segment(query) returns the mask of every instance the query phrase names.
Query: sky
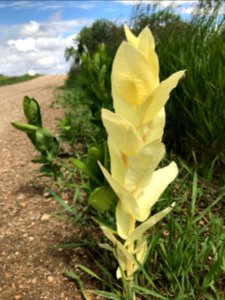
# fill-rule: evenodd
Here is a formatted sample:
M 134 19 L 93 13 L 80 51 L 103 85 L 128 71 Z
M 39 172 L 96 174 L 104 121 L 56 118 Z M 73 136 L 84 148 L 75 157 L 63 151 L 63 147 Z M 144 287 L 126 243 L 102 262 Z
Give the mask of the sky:
M 9 76 L 26 74 L 31 71 L 41 74 L 60 74 L 68 72 L 71 62 L 66 62 L 64 56 L 65 47 L 75 46 L 74 40 L 83 26 L 90 26 L 97 19 L 105 18 L 114 21 L 118 24 L 124 23 L 129 19 L 133 7 L 138 1 L 119 0 L 91 1 L 78 1 L 63 0 L 59 1 L 51 0 L 0 0 L 0 73 Z M 190 8 L 189 1 L 174 1 L 175 5 L 183 4 L 183 14 L 190 14 Z M 164 7 L 170 5 L 172 1 L 161 1 L 161 6 Z

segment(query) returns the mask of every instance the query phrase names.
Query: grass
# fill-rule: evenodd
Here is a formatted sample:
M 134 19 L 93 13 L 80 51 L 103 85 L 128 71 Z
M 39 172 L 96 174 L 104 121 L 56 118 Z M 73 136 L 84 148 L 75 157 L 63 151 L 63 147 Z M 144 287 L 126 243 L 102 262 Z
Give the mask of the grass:
M 225 127 L 225 103 L 224 98 L 225 82 L 223 79 L 223 68 L 225 60 L 225 41 L 223 27 L 215 26 L 216 14 L 211 21 L 207 22 L 200 17 L 198 19 L 194 18 L 188 23 L 179 23 L 168 26 L 155 33 L 157 44 L 156 50 L 158 54 L 160 63 L 160 79 L 164 79 L 173 73 L 179 70 L 185 69 L 186 73 L 185 78 L 181 80 L 177 87 L 172 93 L 169 101 L 166 107 L 167 111 L 167 123 L 165 131 L 165 143 L 168 149 L 192 164 L 197 162 L 199 170 L 203 176 L 208 176 L 208 171 L 212 166 L 213 161 L 214 175 L 221 178 L 221 171 L 223 170 L 225 161 L 225 141 L 224 137 Z M 193 161 L 193 152 L 195 153 L 196 161 Z
M 27 81 L 30 80 L 31 80 L 40 76 L 42 76 L 38 74 L 34 76 L 31 76 L 27 74 L 24 75 L 20 76 L 10 76 L 0 75 L 0 86 L 2 86 L 14 84 Z
M 184 162 L 180 163 L 180 176 L 169 188 L 160 199 L 153 209 L 152 214 L 156 213 L 176 200 L 176 207 L 162 222 L 154 227 L 149 233 L 149 249 L 147 258 L 132 286 L 134 291 L 139 299 L 203 300 L 208 299 L 224 300 L 225 266 L 225 240 L 224 221 L 225 217 L 223 209 L 225 196 L 225 189 L 217 190 L 213 186 L 205 184 L 203 179 L 186 166 Z M 66 276 L 76 281 L 85 299 L 93 299 L 88 296 L 93 293 L 99 295 L 104 299 L 133 300 L 129 295 L 129 288 L 126 282 L 115 278 L 117 264 L 110 252 L 100 247 L 98 242 L 107 243 L 97 226 L 91 220 L 92 211 L 87 207 L 82 209 L 86 212 L 85 221 L 85 227 L 88 228 L 85 239 L 66 245 L 60 245 L 60 249 L 82 247 L 90 261 L 94 261 L 94 266 L 90 269 L 82 265 L 75 266 L 76 272 L 72 268 L 65 273 Z M 84 273 L 92 278 L 94 284 L 99 289 L 87 290 L 83 279 Z M 82 215 L 80 215 L 81 220 L 77 220 L 77 213 L 74 217 L 74 224 L 82 222 Z M 79 196 L 77 192 L 72 205 L 76 207 L 76 202 Z M 71 214 L 71 210 L 64 206 L 65 210 Z M 69 220 L 73 223 L 73 218 Z M 59 203 L 63 200 L 58 199 Z
M 68 143 L 74 148 L 76 148 L 76 144 L 81 143 L 84 145 L 88 146 L 88 144 L 93 143 L 99 144 L 106 139 L 106 133 L 103 127 L 99 122 L 98 118 L 95 118 L 93 113 L 90 108 L 92 101 L 89 96 L 81 85 L 78 80 L 75 79 L 73 83 L 73 87 L 68 89 L 66 87 L 57 97 L 56 102 L 66 108 L 65 116 L 60 120 L 59 125 L 59 130 L 61 139 Z

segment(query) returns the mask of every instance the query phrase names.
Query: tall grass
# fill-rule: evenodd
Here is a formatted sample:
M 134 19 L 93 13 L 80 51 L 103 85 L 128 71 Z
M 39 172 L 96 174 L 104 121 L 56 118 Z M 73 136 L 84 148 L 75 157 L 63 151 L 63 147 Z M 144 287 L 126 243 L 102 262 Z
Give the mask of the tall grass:
M 166 217 L 164 221 L 149 232 L 149 252 L 146 260 L 134 282 L 133 287 L 138 299 L 189 300 L 198 300 L 207 299 L 224 300 L 225 264 L 225 252 L 224 214 L 222 210 L 225 191 L 219 193 L 209 189 L 203 190 L 201 180 L 196 173 L 187 168 L 182 161 L 183 167 L 180 163 L 181 176 L 162 197 L 154 208 L 154 212 L 158 212 L 164 207 L 176 200 L 176 206 L 171 214 Z M 104 239 L 98 229 L 89 221 L 90 232 L 86 234 L 88 240 L 76 241 L 72 244 L 63 244 L 58 247 L 62 249 L 81 247 L 82 242 L 88 258 L 95 261 L 95 272 L 80 264 L 75 266 L 76 274 L 72 268 L 65 274 L 77 282 L 86 298 L 90 299 L 87 292 L 101 295 L 103 299 L 132 300 L 127 294 L 125 280 L 118 281 L 115 277 L 117 263 L 111 254 L 97 245 L 98 240 L 104 248 Z M 84 272 L 93 278 L 94 286 L 100 288 L 88 292 L 82 279 Z
M 163 78 L 177 70 L 185 68 L 187 69 L 186 77 L 178 88 L 173 94 L 171 100 L 167 105 L 168 117 L 166 136 L 166 142 L 177 154 L 190 160 L 193 151 L 196 153 L 197 159 L 200 163 L 205 164 L 204 169 L 209 170 L 212 161 L 217 160 L 217 164 L 225 164 L 225 141 L 224 137 L 225 129 L 225 93 L 225 82 L 223 77 L 223 73 L 225 57 L 225 35 L 220 35 L 217 31 L 213 31 L 205 25 L 198 27 L 196 23 L 191 26 L 188 26 L 185 33 L 171 32 L 167 37 L 162 35 L 158 48 L 158 52 L 161 59 L 161 73 Z
M 171 151 L 190 162 L 195 158 L 195 162 L 200 167 L 202 174 L 210 180 L 215 167 L 220 175 L 224 172 L 225 158 L 225 82 L 224 78 L 225 52 L 225 43 L 224 16 L 219 15 L 219 7 L 214 7 L 209 15 L 207 4 L 203 1 L 196 12 L 192 17 L 190 21 L 183 21 L 170 8 L 159 12 L 157 10 L 157 6 L 139 9 L 133 19 L 133 28 L 138 32 L 142 26 L 148 25 L 151 29 L 156 40 L 158 54 L 160 62 L 160 79 L 162 80 L 177 70 L 186 69 L 186 76 L 179 84 L 173 93 L 167 105 L 167 123 L 165 133 L 165 143 Z M 201 13 L 204 7 L 204 14 Z

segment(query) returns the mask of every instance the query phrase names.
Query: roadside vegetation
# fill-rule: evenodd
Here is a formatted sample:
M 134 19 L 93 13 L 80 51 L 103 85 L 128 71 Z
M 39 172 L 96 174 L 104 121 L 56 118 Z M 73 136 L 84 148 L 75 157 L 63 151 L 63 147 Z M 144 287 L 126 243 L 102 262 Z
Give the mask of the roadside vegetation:
M 99 227 L 107 226 L 115 231 L 115 208 L 119 199 L 102 174 L 98 161 L 106 170 L 110 170 L 110 162 L 106 132 L 102 122 L 101 113 L 102 108 L 113 110 L 113 101 L 111 93 L 111 78 L 112 66 L 118 46 L 125 39 L 123 27 L 106 20 L 97 20 L 91 27 L 82 29 L 76 40 L 79 47 L 66 49 L 65 54 L 66 59 L 73 58 L 74 64 L 56 101 L 65 107 L 65 116 L 59 121 L 57 138 L 37 124 L 41 119 L 41 111 L 35 99 L 24 98 L 24 113 L 27 118 L 27 124 L 13 123 L 14 127 L 26 133 L 39 153 L 34 162 L 41 164 L 40 170 L 43 175 L 52 177 L 54 185 L 47 189 L 62 206 L 62 210 L 55 213 L 55 217 L 83 228 L 86 233 L 86 238 L 79 242 L 75 237 L 73 243 L 56 245 L 61 250 L 84 248 L 85 254 L 93 260 L 93 267 L 79 264 L 64 272 L 67 277 L 76 281 L 85 299 L 92 299 L 90 294 L 97 294 L 106 299 L 133 300 L 136 293 L 138 299 L 191 300 L 212 299 L 223 300 L 225 293 L 225 140 L 225 85 L 224 74 L 225 52 L 225 28 L 224 15 L 220 14 L 223 1 L 200 1 L 190 20 L 184 21 L 171 7 L 160 11 L 156 4 L 138 5 L 134 8 L 128 25 L 136 36 L 146 25 L 152 30 L 160 65 L 160 82 L 179 70 L 186 70 L 185 76 L 171 94 L 166 107 L 166 125 L 163 140 L 168 152 L 159 166 L 163 167 L 173 160 L 178 164 L 179 175 L 162 195 L 152 209 L 151 215 L 161 212 L 164 208 L 176 203 L 171 213 L 148 231 L 147 239 L 148 247 L 144 263 L 139 266 L 139 270 L 131 284 L 123 276 L 119 281 L 116 277 L 117 262 L 113 255 L 112 244 L 108 242 Z M 87 292 L 83 278 L 84 274 L 88 274 L 97 288 Z
M 27 81 L 30 80 L 31 80 L 40 76 L 41 75 L 37 74 L 33 76 L 27 74 L 20 76 L 7 76 L 0 74 L 0 86 L 2 86 L 14 84 Z

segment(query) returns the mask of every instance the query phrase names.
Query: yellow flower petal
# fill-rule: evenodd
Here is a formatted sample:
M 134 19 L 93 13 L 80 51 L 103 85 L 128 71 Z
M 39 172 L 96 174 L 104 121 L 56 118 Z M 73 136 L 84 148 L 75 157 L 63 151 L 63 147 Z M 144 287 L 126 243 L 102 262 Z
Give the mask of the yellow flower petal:
M 99 165 L 106 179 L 120 200 L 124 210 L 129 214 L 136 219 L 141 215 L 141 212 L 139 210 L 139 204 L 138 206 L 136 200 L 134 197 L 128 190 L 113 178 L 103 166 L 102 166 L 100 162 Z
M 102 113 L 102 119 L 111 141 L 118 147 L 120 151 L 129 156 L 132 156 L 136 154 L 142 148 L 144 144 L 140 135 L 135 127 L 129 122 L 125 119 L 116 114 L 113 113 L 103 108 Z
M 114 107 L 116 114 L 117 114 L 124 118 L 131 123 L 136 127 L 139 125 L 139 115 L 137 115 L 137 107 L 132 105 L 123 99 L 121 95 L 119 90 L 114 89 L 113 93 Z
M 145 58 L 149 63 L 150 64 L 152 73 L 155 80 L 155 84 L 158 85 L 159 83 L 159 64 L 158 57 L 155 51 L 155 46 L 154 39 L 151 32 L 148 27 L 145 27 L 141 32 L 138 37 L 139 41 L 137 48 L 137 49 Z
M 114 106 L 116 111 L 119 111 L 120 102 L 116 102 L 118 96 L 128 103 L 133 106 L 137 106 L 141 104 L 149 93 L 155 88 L 155 79 L 152 72 L 150 64 L 146 60 L 136 49 L 126 42 L 123 42 L 120 46 L 117 52 L 113 63 L 112 72 L 112 94 L 114 101 Z M 113 96 L 116 92 L 116 97 Z
M 143 264 L 144 260 L 145 260 L 148 248 L 147 240 L 142 238 L 143 239 L 138 239 L 137 244 L 138 244 L 136 248 L 135 249 L 134 253 L 136 254 L 136 258 L 140 264 Z
M 138 42 L 138 47 L 140 47 L 140 44 L 146 45 L 147 50 L 146 48 L 145 50 L 143 46 L 143 53 L 148 53 L 149 50 L 147 49 L 155 50 L 155 45 L 154 38 L 148 26 L 147 26 L 139 33 L 138 37 L 139 43 Z M 143 55 L 146 57 L 148 56 Z
M 179 80 L 184 74 L 185 71 L 180 71 L 175 73 L 165 80 L 161 82 L 159 86 L 150 94 L 149 95 L 141 106 L 139 111 L 139 115 L 141 116 L 142 123 L 146 123 L 153 119 L 156 114 L 161 110 L 169 98 L 170 92 L 171 92 L 173 88 L 175 88 Z
M 134 157 L 128 158 L 128 164 L 126 176 L 125 181 L 125 185 L 131 192 L 139 188 L 143 188 L 149 181 L 156 167 L 163 157 L 165 153 L 165 148 L 164 144 L 159 141 L 161 140 L 156 140 L 144 146 L 138 154 Z
M 129 214 L 124 210 L 122 206 L 122 202 L 120 201 L 119 200 L 116 209 L 116 216 L 117 232 L 119 236 L 125 240 L 128 236 L 130 232 L 129 231 L 130 225 L 129 227 L 130 219 L 130 214 Z
M 117 145 L 115 145 L 109 137 L 108 140 L 108 145 L 110 157 L 111 171 L 112 177 L 113 177 L 122 185 L 124 185 L 126 170 L 126 164 L 124 160 L 121 152 L 118 148 Z
M 176 164 L 173 162 L 168 165 L 168 166 L 158 170 L 153 173 L 153 175 L 150 180 L 149 184 L 143 189 L 138 190 L 136 194 L 134 195 L 139 206 L 140 215 L 138 219 L 138 221 L 145 221 L 148 216 L 152 207 L 156 202 L 160 196 L 164 191 L 169 184 L 174 180 L 178 173 L 178 169 Z
M 126 24 L 124 24 L 124 29 L 126 37 L 128 42 L 136 48 L 137 48 L 138 44 L 139 44 L 139 40 L 130 30 Z
M 127 259 L 133 262 L 135 262 L 134 258 L 133 257 L 122 243 L 116 238 L 111 230 L 107 227 L 103 225 L 100 225 L 101 229 L 105 235 L 112 243 L 116 245 L 116 246 Z
M 143 125 L 139 128 L 139 132 L 142 137 L 144 137 L 143 139 L 146 144 L 147 144 L 157 139 L 162 140 L 163 132 L 165 124 L 165 109 L 163 108 L 160 112 L 156 114 L 154 118 L 149 122 Z

